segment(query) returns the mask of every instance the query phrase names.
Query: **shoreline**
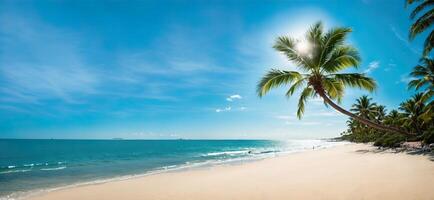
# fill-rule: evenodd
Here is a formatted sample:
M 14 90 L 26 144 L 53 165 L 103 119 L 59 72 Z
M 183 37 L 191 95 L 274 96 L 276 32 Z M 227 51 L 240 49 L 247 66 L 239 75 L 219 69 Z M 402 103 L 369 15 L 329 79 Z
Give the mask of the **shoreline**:
M 169 173 L 181 173 L 187 171 L 192 171 L 213 168 L 211 167 L 229 166 L 244 165 L 278 157 L 284 157 L 289 155 L 313 151 L 318 151 L 326 149 L 335 148 L 339 146 L 351 144 L 350 142 L 342 141 L 330 141 L 330 145 L 318 146 L 313 146 L 316 148 L 310 149 L 311 148 L 298 149 L 287 151 L 277 152 L 273 152 L 265 154 L 257 154 L 251 157 L 244 157 L 215 161 L 207 161 L 195 163 L 189 163 L 170 168 L 173 166 L 164 166 L 157 169 L 135 174 L 124 175 L 79 182 L 71 183 L 66 183 L 62 185 L 45 188 L 37 189 L 21 192 L 17 192 L 4 196 L 0 196 L 0 200 L 9 200 L 13 199 L 17 200 L 26 199 L 30 199 L 48 194 L 54 192 L 89 186 L 98 185 L 121 181 L 125 181 L 142 178 L 155 175 Z M 322 140 L 330 140 L 328 139 L 319 139 Z
M 365 195 L 360 195 L 365 199 L 375 199 L 382 196 L 386 197 L 391 196 L 397 199 L 434 199 L 434 192 L 426 189 L 423 185 L 417 186 L 421 182 L 427 185 L 434 185 L 434 163 L 425 156 L 417 155 L 409 155 L 405 153 L 392 153 L 388 152 L 374 153 L 375 147 L 367 145 L 351 143 L 318 150 L 309 150 L 237 164 L 226 164 L 172 171 L 168 171 L 120 180 L 114 180 L 106 182 L 60 189 L 30 196 L 25 199 L 41 200 L 46 199 L 117 199 L 121 198 L 128 199 L 226 199 L 264 199 L 257 196 L 258 190 L 269 199 L 285 199 L 292 198 L 315 199 L 320 196 L 324 199 L 357 199 L 357 195 L 352 197 L 350 193 L 341 196 L 332 189 L 328 192 L 320 188 L 329 184 L 321 180 L 326 178 L 327 173 L 336 173 L 336 177 L 327 177 L 332 182 L 345 178 L 355 172 L 353 170 L 337 171 L 326 164 L 331 164 L 336 168 L 336 163 L 351 165 L 351 162 L 346 164 L 345 160 L 357 160 L 362 166 L 367 160 L 372 166 L 362 170 L 369 170 L 370 174 L 359 173 L 353 174 L 357 176 L 366 175 L 365 181 L 345 182 L 337 188 L 342 187 L 351 183 L 363 188 L 369 186 L 370 178 L 374 182 L 383 182 L 385 177 L 377 171 L 383 171 L 389 179 L 397 179 L 396 183 L 390 182 L 386 186 L 394 185 L 402 190 L 402 184 L 413 190 L 422 190 L 426 196 L 418 196 L 409 191 L 410 195 L 397 195 L 388 190 L 383 193 L 376 188 L 370 188 Z M 409 167 L 402 169 L 398 168 L 394 170 L 400 172 L 398 178 L 387 173 L 391 170 L 387 168 L 376 166 L 376 162 L 382 165 L 395 164 Z M 402 179 L 402 173 L 413 167 L 417 168 L 430 169 L 409 176 L 410 180 Z M 313 170 L 309 164 L 321 164 L 325 174 L 309 173 Z M 238 177 L 239 185 L 225 184 L 230 180 Z M 261 183 L 264 178 L 274 183 L 267 184 Z M 234 194 L 233 187 L 244 192 Z M 314 191 L 320 191 L 317 195 L 311 196 Z M 244 171 L 252 172 L 248 177 Z M 384 163 L 384 159 L 388 160 L 391 163 Z M 116 192 L 118 188 L 123 188 L 122 191 Z M 272 169 L 263 169 L 264 165 Z M 377 176 L 369 178 L 373 173 Z M 196 191 L 198 187 L 204 191 Z M 324 159 L 323 155 L 330 155 Z M 346 175 L 342 177 L 338 172 Z M 408 185 L 409 182 L 417 185 Z M 285 188 L 291 189 L 289 193 Z M 304 161 L 305 165 L 298 161 Z M 220 177 L 212 174 L 220 174 Z M 294 181 L 300 183 L 294 185 Z M 375 187 L 382 187 L 380 184 Z M 360 166 L 350 166 L 356 168 Z

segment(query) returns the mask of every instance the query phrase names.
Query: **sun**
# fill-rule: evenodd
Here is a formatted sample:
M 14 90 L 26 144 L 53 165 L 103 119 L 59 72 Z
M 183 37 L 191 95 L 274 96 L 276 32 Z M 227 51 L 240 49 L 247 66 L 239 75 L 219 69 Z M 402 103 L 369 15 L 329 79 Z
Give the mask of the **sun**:
M 308 41 L 304 40 L 301 40 L 297 42 L 295 47 L 298 53 L 301 54 L 306 55 L 310 54 L 310 53 L 312 46 Z

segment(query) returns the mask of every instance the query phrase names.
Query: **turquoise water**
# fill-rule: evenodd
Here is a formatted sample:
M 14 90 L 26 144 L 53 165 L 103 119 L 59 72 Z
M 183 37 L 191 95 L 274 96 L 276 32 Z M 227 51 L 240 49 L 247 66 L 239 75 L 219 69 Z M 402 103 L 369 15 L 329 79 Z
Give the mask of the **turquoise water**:
M 175 170 L 183 168 L 259 159 L 284 153 L 305 150 L 314 147 L 325 147 L 332 146 L 339 143 L 322 140 L 299 140 L 281 141 L 259 140 L 24 140 L 2 139 L 0 143 L 0 199 L 15 198 L 29 193 L 46 189 L 120 177 L 150 173 L 163 172 L 167 170 Z

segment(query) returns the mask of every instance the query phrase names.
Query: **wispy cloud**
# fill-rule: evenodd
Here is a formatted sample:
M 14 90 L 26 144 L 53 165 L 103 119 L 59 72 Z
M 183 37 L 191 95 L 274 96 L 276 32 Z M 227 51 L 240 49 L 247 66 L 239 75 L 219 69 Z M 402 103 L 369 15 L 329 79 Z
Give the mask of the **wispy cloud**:
M 411 81 L 415 79 L 415 78 L 408 75 L 408 74 L 404 74 L 400 76 L 400 80 L 395 82 L 396 84 L 401 83 L 407 84 Z
M 339 112 L 333 110 L 329 111 L 324 110 L 320 110 L 318 111 L 317 111 L 313 113 L 309 114 L 309 116 L 326 116 L 330 117 L 335 116 L 344 116 L 340 113 L 337 113 Z
M 230 106 L 223 108 L 218 108 L 214 111 L 218 113 L 222 112 L 237 111 L 239 111 L 240 112 L 248 110 L 246 109 L 248 108 L 243 106 L 239 107 L 236 107 L 234 108 Z
M 279 115 L 275 116 L 276 119 L 285 120 L 291 120 L 296 119 L 295 116 L 283 115 Z
M 237 99 L 242 99 L 242 96 L 238 94 L 233 94 L 235 95 L 232 95 L 227 98 L 226 99 L 226 100 L 231 102 Z
M 395 68 L 396 68 L 397 65 L 394 63 L 389 63 L 385 69 L 384 67 L 384 71 L 386 71 L 386 72 L 391 70 Z
M 394 33 L 395 37 L 399 40 L 408 48 L 415 54 L 419 56 L 420 54 L 421 56 L 421 52 L 411 46 L 410 42 L 398 32 L 394 26 L 390 25 L 390 28 L 393 33 Z
M 364 73 L 368 73 L 366 74 L 370 73 L 380 67 L 380 62 L 378 61 L 373 61 L 371 62 L 370 62 L 366 70 L 364 70 Z
M 91 41 L 93 36 L 89 34 L 83 35 L 72 30 L 53 26 L 36 17 L 13 13 L 0 13 L 0 26 L 2 53 L 0 57 L 0 78 L 1 82 L 0 97 L 0 102 L 30 103 L 37 104 L 43 101 L 58 100 L 67 104 L 88 103 L 89 98 L 118 99 L 146 99 L 167 101 L 176 100 L 181 92 L 184 99 L 190 95 L 196 95 L 204 93 L 222 93 L 231 81 L 217 81 L 222 76 L 228 77 L 239 72 L 237 68 L 221 66 L 204 51 L 200 51 L 203 47 L 201 41 L 193 40 L 186 29 L 171 30 L 156 41 L 152 51 L 123 50 L 104 57 L 105 61 L 95 64 L 94 59 L 86 50 L 93 52 L 97 51 L 106 52 L 96 46 L 89 47 L 85 41 Z M 164 49 L 160 48 L 162 40 L 168 44 Z M 203 85 L 208 85 L 205 92 Z M 238 95 L 230 99 L 237 99 Z
M 233 109 L 229 106 L 224 108 L 219 108 L 215 110 L 215 112 L 220 113 L 221 112 L 225 112 L 230 111 Z
M 99 83 L 99 77 L 89 69 L 86 60 L 82 53 L 80 41 L 78 35 L 70 31 L 57 28 L 44 23 L 35 18 L 26 18 L 9 13 L 3 13 L 0 17 L 1 26 L 0 31 L 2 35 L 1 45 L 5 47 L 0 59 L 0 75 L 6 83 L 3 86 L 3 100 L 14 101 L 20 102 L 27 99 L 31 98 L 36 101 L 47 99 L 61 99 L 66 102 L 71 103 L 76 103 L 81 101 L 80 96 L 95 93 L 95 88 Z
M 286 121 L 285 124 L 288 125 L 304 126 L 315 126 L 323 124 L 323 123 L 316 121 Z

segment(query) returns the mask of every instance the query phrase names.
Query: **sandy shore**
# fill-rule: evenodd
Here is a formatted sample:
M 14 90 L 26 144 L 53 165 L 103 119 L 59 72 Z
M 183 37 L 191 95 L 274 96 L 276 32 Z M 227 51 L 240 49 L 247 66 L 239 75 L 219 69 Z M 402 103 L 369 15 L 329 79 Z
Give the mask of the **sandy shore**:
M 31 199 L 36 200 L 82 200 L 93 199 L 116 200 L 124 199 L 151 200 L 155 199 L 188 200 L 233 200 L 238 199 L 242 200 L 313 199 L 361 199 L 365 200 L 372 199 L 434 200 L 434 163 L 427 156 L 417 155 L 409 155 L 405 153 L 374 152 L 375 148 L 365 145 L 351 144 L 329 149 L 297 153 L 250 163 L 226 166 L 218 166 L 209 168 L 159 174 L 133 179 L 79 187 L 55 191 Z

